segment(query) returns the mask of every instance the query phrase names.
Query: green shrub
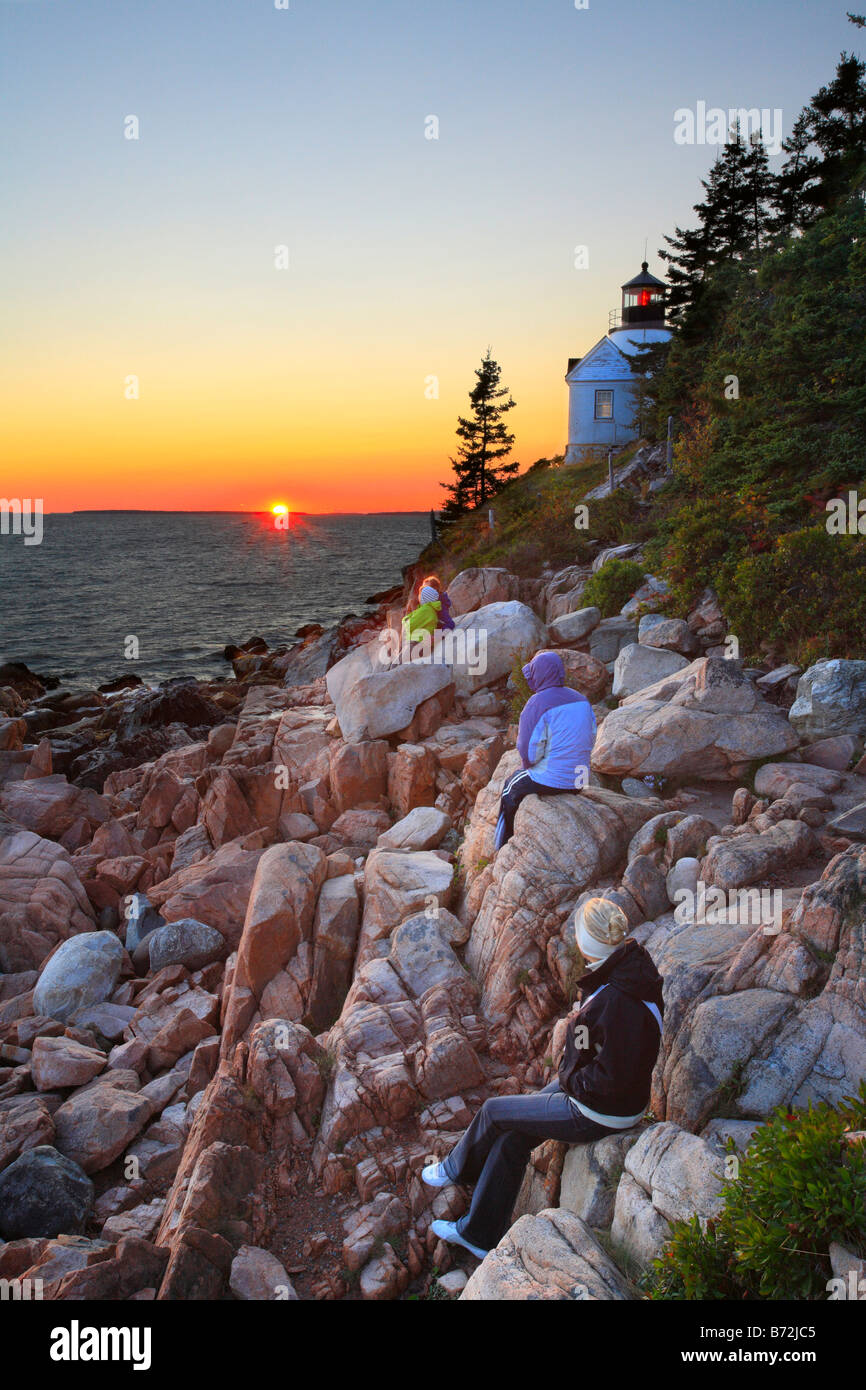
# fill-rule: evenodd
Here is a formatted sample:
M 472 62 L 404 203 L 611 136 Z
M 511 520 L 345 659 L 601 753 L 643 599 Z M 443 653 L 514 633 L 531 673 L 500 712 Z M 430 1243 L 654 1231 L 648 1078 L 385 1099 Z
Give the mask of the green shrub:
M 728 1181 L 722 1213 L 702 1231 L 698 1218 L 674 1224 L 672 1238 L 646 1285 L 649 1298 L 659 1300 L 825 1299 L 831 1271 L 828 1253 L 830 1243 L 836 1240 L 859 1255 L 866 1249 L 866 1144 L 847 1144 L 844 1131 L 866 1128 L 866 1080 L 857 1095 L 835 1108 L 825 1103 L 792 1114 L 781 1109 L 757 1131 L 740 1163 L 739 1177 Z
M 513 724 L 518 722 L 522 711 L 532 693 L 523 672 L 523 667 L 530 659 L 530 655 L 522 651 L 514 654 L 512 658 L 510 676 L 515 692 L 511 699 L 511 716 Z
M 581 601 L 584 607 L 598 607 L 603 618 L 615 616 L 644 581 L 644 572 L 641 566 L 631 561 L 613 558 L 605 563 L 596 574 L 592 575 L 583 592 Z
M 645 560 L 652 572 L 661 574 L 671 587 L 669 610 L 684 616 L 705 587 L 710 586 L 719 591 L 745 555 L 766 550 L 772 545 L 770 520 L 765 511 L 752 500 L 720 496 L 710 500 L 692 501 L 670 515 L 645 550 Z
M 640 511 L 638 501 L 632 493 L 620 487 L 606 497 L 588 503 L 589 521 L 588 534 L 595 538 L 611 543 L 617 543 L 630 538 Z
M 759 655 L 761 643 L 778 641 L 804 666 L 824 656 L 845 657 L 862 656 L 866 647 L 866 547 L 859 536 L 829 534 L 823 526 L 807 528 L 782 535 L 768 552 L 742 557 L 730 577 L 721 581 L 718 591 L 732 630 L 740 638 L 741 651 Z

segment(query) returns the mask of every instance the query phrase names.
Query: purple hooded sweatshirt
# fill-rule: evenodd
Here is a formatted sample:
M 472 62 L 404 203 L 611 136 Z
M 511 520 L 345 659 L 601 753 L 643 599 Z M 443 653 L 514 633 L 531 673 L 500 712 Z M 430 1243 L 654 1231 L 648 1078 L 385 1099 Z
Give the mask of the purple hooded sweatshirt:
M 455 624 L 451 612 L 451 603 L 447 591 L 443 590 L 439 592 L 441 607 L 439 618 L 439 627 L 454 630 Z
M 595 733 L 595 718 L 588 700 L 578 691 L 565 687 L 565 670 L 561 657 L 554 652 L 541 651 L 523 669 L 523 673 L 533 693 L 522 711 L 519 723 L 517 746 L 524 768 L 533 770 L 543 784 L 566 787 L 573 786 L 574 766 L 588 759 Z M 561 741 L 562 748 L 548 747 L 543 758 L 533 764 L 533 735 L 541 722 L 549 725 L 553 738 Z M 552 723 L 544 718 L 550 711 L 565 705 L 582 705 L 583 709 L 562 719 L 557 715 Z

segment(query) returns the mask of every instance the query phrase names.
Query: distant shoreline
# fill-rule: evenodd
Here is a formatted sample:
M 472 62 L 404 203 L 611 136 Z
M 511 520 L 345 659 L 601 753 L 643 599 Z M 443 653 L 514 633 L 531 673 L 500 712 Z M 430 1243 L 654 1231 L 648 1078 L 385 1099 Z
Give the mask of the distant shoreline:
M 74 509 L 70 511 L 60 511 L 46 512 L 45 516 L 115 515 L 187 515 L 270 516 L 270 509 L 248 510 L 224 509 L 135 509 L 105 508 L 103 509 Z M 289 509 L 289 517 L 298 517 L 426 515 L 430 509 L 417 508 L 370 511 L 343 511 L 311 512 Z

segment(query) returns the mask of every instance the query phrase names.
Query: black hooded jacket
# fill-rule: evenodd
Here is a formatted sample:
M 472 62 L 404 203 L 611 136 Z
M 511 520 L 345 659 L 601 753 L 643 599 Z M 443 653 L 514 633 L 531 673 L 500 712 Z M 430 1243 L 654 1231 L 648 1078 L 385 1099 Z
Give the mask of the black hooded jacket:
M 643 1001 L 654 1003 L 663 1017 L 662 980 L 648 952 L 634 940 L 627 940 L 581 982 L 582 994 L 587 1001 L 570 1021 L 558 1074 L 561 1088 L 574 1099 L 599 1114 L 626 1117 L 644 1111 L 649 1099 L 652 1074 L 662 1037 L 657 1019 Z M 582 1030 L 587 1029 L 586 1047 Z

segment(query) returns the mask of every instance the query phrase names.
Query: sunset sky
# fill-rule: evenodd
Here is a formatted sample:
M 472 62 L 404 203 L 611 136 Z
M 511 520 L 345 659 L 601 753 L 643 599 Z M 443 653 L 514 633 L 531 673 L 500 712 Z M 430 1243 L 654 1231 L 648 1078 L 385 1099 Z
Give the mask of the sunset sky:
M 664 274 L 654 252 L 675 224 L 688 225 L 714 151 L 674 143 L 674 110 L 697 104 L 782 108 L 785 135 L 803 104 L 831 76 L 841 48 L 862 48 L 840 2 L 803 0 L 593 0 L 579 11 L 571 0 L 297 0 L 279 11 L 272 0 L 1 0 L 3 171 L 2 495 L 43 499 L 46 512 L 90 508 L 263 509 L 278 501 L 305 512 L 399 510 L 439 506 L 458 412 L 464 412 L 476 365 L 489 344 L 519 405 L 511 416 L 520 463 L 563 451 L 566 427 L 565 359 L 582 354 L 604 333 L 622 281 L 637 273 L 647 238 L 651 270 Z M 589 270 L 572 266 L 578 244 L 589 247 Z M 274 268 L 275 247 L 289 246 L 289 269 Z M 125 139 L 124 121 L 137 116 L 141 138 Z M 439 118 L 439 140 L 425 139 L 427 117 Z M 130 376 L 139 378 L 139 400 L 123 397 Z M 438 377 L 439 399 L 424 398 L 429 377 Z

